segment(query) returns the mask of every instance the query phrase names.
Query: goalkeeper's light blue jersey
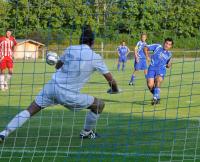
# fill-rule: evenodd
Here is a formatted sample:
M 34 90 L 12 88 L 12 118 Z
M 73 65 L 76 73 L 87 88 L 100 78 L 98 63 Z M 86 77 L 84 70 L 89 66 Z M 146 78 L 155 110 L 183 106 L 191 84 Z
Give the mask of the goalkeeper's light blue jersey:
M 160 44 L 152 44 L 150 45 L 145 46 L 150 50 L 148 51 L 152 51 L 154 52 L 152 56 L 151 54 L 151 62 L 149 68 L 150 69 L 160 69 L 158 70 L 166 69 L 166 63 L 167 65 L 170 60 L 172 56 L 172 53 L 171 52 L 164 49 L 163 48 Z
M 62 67 L 56 71 L 57 72 L 53 74 L 52 79 L 56 84 L 64 90 L 67 90 L 73 92 L 79 92 L 84 85 L 89 79 L 91 75 L 94 71 L 98 71 L 102 74 L 105 74 L 109 72 L 108 69 L 100 55 L 95 53 L 88 45 L 79 45 L 75 46 L 71 46 L 67 48 L 64 52 L 64 53 L 60 58 L 60 60 L 64 63 Z
M 136 46 L 135 48 L 137 49 L 138 55 L 140 59 L 146 59 L 146 56 L 143 50 L 144 48 L 147 44 L 146 42 L 139 41 Z

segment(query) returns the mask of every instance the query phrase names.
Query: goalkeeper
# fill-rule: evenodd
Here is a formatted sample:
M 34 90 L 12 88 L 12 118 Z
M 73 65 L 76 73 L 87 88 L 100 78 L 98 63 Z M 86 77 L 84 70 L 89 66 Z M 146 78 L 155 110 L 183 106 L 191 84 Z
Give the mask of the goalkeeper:
M 110 73 L 101 56 L 95 53 L 92 49 L 94 42 L 94 34 L 89 26 L 84 26 L 80 39 L 80 45 L 72 46 L 68 47 L 60 58 L 56 65 L 57 71 L 53 74 L 52 78 L 43 88 L 36 97 L 34 101 L 30 105 L 27 109 L 22 111 L 13 118 L 2 132 L 0 132 L 0 141 L 2 142 L 11 133 L 24 124 L 29 118 L 37 113 L 41 110 L 49 106 L 60 104 L 69 109 L 73 111 L 80 110 L 86 108 L 90 110 L 87 114 L 84 126 L 84 129 L 80 133 L 80 138 L 96 138 L 97 134 L 93 130 L 96 125 L 98 119 L 103 110 L 105 105 L 102 100 L 92 96 L 85 94 L 81 94 L 80 91 L 84 85 L 89 79 L 91 75 L 94 71 L 99 71 L 105 78 L 108 82 L 110 86 L 109 93 L 118 93 L 118 89 L 116 81 L 113 78 L 111 73 Z

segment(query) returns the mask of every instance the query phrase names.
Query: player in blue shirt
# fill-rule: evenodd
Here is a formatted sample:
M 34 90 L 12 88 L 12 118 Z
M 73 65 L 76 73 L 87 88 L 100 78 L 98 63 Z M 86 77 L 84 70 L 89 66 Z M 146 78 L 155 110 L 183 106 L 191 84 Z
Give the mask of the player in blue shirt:
M 56 65 L 56 72 L 52 75 L 52 79 L 48 82 L 38 94 L 35 99 L 26 110 L 24 110 L 19 113 L 10 121 L 6 127 L 0 134 L 0 142 L 2 142 L 14 131 L 21 126 L 29 119 L 43 109 L 51 106 L 59 104 L 73 111 L 76 111 L 84 109 L 88 109 L 89 111 L 86 116 L 85 121 L 84 129 L 80 133 L 80 138 L 96 138 L 96 134 L 93 130 L 95 127 L 98 119 L 100 115 L 104 108 L 104 101 L 98 98 L 80 92 L 83 87 L 89 79 L 92 74 L 97 70 L 107 80 L 110 86 L 109 93 L 114 94 L 119 92 L 116 82 L 109 71 L 101 56 L 93 51 L 92 48 L 94 44 L 94 35 L 89 26 L 86 26 L 83 30 L 83 32 L 80 38 L 80 45 L 71 46 L 66 49 L 63 54 L 60 58 Z
M 159 44 L 152 44 L 145 47 L 144 46 L 144 51 L 147 56 L 149 53 L 149 51 L 153 51 L 153 55 L 151 57 L 151 62 L 148 69 L 147 78 L 147 85 L 151 93 L 153 94 L 152 105 L 159 104 L 160 102 L 160 88 L 161 84 L 163 81 L 166 74 L 166 68 L 170 68 L 171 66 L 171 60 L 172 54 L 169 50 L 171 49 L 173 45 L 173 41 L 172 38 L 166 38 L 164 41 L 164 42 L 163 46 Z
M 121 45 L 117 48 L 119 58 L 118 59 L 118 63 L 117 68 L 119 72 L 120 68 L 120 64 L 122 63 L 122 70 L 123 72 L 125 68 L 125 64 L 127 60 L 127 55 L 128 55 L 130 51 L 128 47 L 125 45 L 125 41 L 123 41 Z
M 146 59 L 149 57 L 146 57 L 146 56 L 143 49 L 147 44 L 146 42 L 147 36 L 146 34 L 141 34 L 141 38 L 139 39 L 141 39 L 137 44 L 134 51 L 134 56 L 135 60 L 134 65 L 134 70 L 130 80 L 129 85 L 133 85 L 133 84 L 135 80 L 135 73 L 140 70 L 144 70 L 145 77 L 146 77 L 147 71 L 147 64 Z

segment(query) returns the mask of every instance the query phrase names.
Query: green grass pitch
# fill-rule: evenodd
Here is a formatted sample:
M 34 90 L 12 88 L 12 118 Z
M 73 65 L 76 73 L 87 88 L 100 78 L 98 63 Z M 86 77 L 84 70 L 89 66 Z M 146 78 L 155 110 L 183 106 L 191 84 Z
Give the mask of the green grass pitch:
M 82 92 L 104 99 L 106 106 L 101 116 L 96 129 L 99 134 L 101 134 L 101 138 L 93 140 L 83 140 L 79 139 L 79 133 L 82 128 L 86 111 L 72 112 L 60 106 L 56 106 L 45 109 L 28 121 L 23 127 L 19 129 L 6 139 L 4 143 L 0 145 L 0 162 L 67 162 L 84 161 L 97 162 L 124 161 L 153 162 L 158 161 L 162 162 L 167 161 L 200 161 L 200 140 L 198 139 L 200 134 L 200 118 L 200 58 L 181 58 L 172 60 L 174 63 L 171 70 L 167 70 L 167 75 L 161 89 L 161 105 L 151 106 L 151 95 L 147 89 L 144 77 L 143 72 L 138 72 L 136 82 L 134 86 L 129 86 L 128 83 L 132 72 L 133 62 L 129 60 L 127 64 L 125 72 L 116 72 L 117 60 L 115 59 L 106 60 L 107 65 L 117 81 L 123 93 L 112 95 L 106 93 L 108 86 L 103 77 L 97 73 L 94 74 L 84 88 Z M 50 78 L 54 69 L 40 60 L 36 62 L 15 62 L 15 73 L 11 81 L 11 85 L 9 91 L 5 92 L 0 92 L 0 129 L 3 129 L 8 122 L 15 114 L 28 106 L 42 87 Z

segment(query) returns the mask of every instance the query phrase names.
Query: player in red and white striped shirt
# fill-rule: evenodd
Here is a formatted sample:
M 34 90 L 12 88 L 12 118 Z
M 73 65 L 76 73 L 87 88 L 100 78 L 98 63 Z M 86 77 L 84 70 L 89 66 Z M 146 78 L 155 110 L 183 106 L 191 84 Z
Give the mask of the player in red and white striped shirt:
M 8 89 L 8 82 L 11 78 L 13 71 L 13 53 L 14 47 L 15 47 L 17 43 L 14 37 L 10 35 L 12 35 L 11 29 L 6 31 L 6 36 L 0 37 L 0 89 L 3 91 L 7 89 Z M 5 77 L 5 70 L 8 69 L 8 74 L 6 78 Z

